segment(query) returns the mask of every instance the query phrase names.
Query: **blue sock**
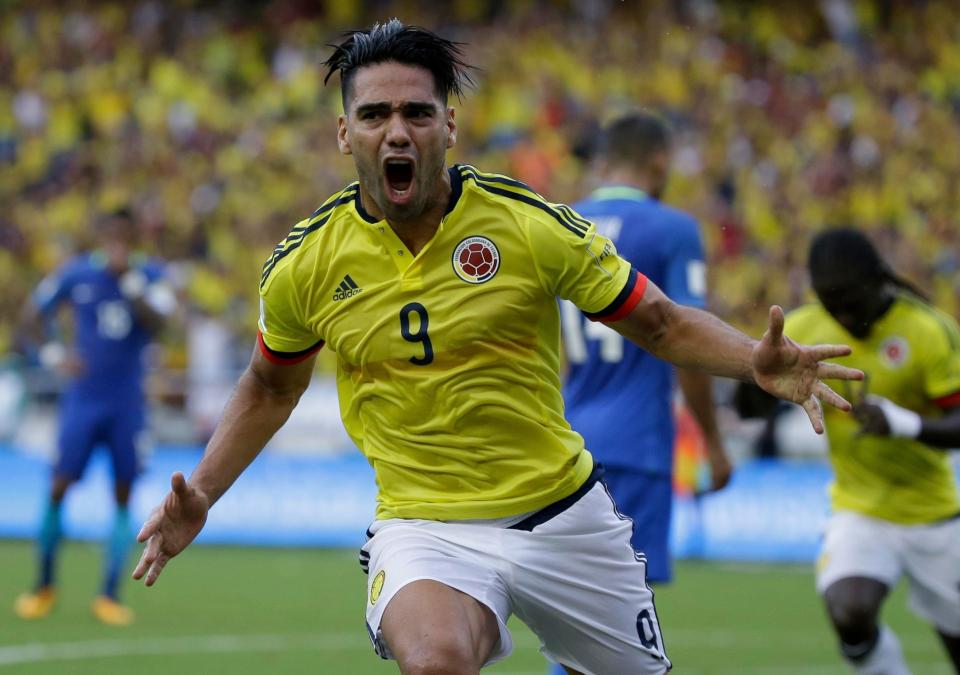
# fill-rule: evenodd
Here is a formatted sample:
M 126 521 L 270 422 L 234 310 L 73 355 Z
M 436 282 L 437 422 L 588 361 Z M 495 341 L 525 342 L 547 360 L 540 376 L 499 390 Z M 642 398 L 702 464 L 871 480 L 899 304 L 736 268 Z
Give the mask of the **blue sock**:
M 114 522 L 111 532 L 105 543 L 104 558 L 105 566 L 102 594 L 116 600 L 120 575 L 125 566 L 127 554 L 132 543 L 133 537 L 130 525 L 129 511 L 127 507 L 118 507 L 115 515 Z
M 61 503 L 50 500 L 46 507 L 42 519 L 37 541 L 39 556 L 40 572 L 37 586 L 37 590 L 53 585 L 56 557 L 62 537 Z

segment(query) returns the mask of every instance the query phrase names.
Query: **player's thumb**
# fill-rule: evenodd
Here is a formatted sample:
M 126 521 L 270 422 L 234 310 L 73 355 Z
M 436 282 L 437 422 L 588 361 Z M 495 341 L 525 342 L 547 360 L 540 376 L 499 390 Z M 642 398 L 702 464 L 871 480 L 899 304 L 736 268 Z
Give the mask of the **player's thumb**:
M 187 493 L 187 485 L 186 480 L 182 472 L 175 472 L 171 477 L 171 490 L 179 497 L 184 497 Z
M 784 314 L 782 308 L 778 305 L 771 305 L 768 316 L 768 327 L 766 336 L 770 342 L 778 342 L 782 339 L 784 326 Z

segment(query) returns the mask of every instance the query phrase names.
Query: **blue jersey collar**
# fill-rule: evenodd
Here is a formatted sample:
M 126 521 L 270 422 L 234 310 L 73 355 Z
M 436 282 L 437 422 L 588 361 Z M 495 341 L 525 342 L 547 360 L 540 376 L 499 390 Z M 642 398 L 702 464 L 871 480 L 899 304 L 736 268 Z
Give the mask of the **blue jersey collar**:
M 650 197 L 646 192 L 636 187 L 625 185 L 611 185 L 600 187 L 593 191 L 589 198 L 592 200 L 610 200 L 623 199 L 639 201 L 647 201 Z

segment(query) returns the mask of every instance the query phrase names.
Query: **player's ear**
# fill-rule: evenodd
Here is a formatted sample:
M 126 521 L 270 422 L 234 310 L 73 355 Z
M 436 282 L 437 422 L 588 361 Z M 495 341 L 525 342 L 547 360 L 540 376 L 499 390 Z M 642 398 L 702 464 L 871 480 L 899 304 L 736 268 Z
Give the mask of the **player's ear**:
M 454 147 L 456 143 L 457 133 L 457 128 L 455 120 L 455 111 L 453 107 L 448 107 L 446 113 L 446 122 L 448 133 L 447 145 L 445 146 L 449 149 Z
M 351 155 L 352 151 L 347 128 L 347 119 L 346 115 L 340 115 L 338 118 L 338 126 L 337 139 L 340 152 L 345 155 Z

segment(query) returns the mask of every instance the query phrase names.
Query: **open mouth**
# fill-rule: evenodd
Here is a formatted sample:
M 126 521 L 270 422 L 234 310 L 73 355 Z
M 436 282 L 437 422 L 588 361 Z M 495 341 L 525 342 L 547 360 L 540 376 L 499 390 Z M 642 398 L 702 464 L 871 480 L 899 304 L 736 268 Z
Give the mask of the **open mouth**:
M 410 187 L 412 183 L 414 175 L 414 166 L 412 161 L 404 159 L 388 159 L 385 164 L 385 174 L 386 180 L 390 188 L 394 191 L 400 193 L 406 192 Z

